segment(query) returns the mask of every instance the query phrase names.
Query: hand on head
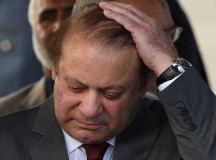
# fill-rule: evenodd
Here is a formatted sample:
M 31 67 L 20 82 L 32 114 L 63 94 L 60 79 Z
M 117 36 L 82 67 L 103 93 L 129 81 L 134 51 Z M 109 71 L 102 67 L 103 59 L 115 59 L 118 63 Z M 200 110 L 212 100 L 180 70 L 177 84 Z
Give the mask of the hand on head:
M 104 11 L 105 16 L 116 21 L 118 23 L 124 26 L 124 28 L 130 31 L 137 48 L 139 55 L 143 61 L 146 66 L 150 69 L 158 76 L 167 68 L 174 63 L 178 56 L 177 52 L 175 48 L 171 39 L 167 36 L 159 22 L 131 5 L 117 2 L 101 2 L 99 5 Z

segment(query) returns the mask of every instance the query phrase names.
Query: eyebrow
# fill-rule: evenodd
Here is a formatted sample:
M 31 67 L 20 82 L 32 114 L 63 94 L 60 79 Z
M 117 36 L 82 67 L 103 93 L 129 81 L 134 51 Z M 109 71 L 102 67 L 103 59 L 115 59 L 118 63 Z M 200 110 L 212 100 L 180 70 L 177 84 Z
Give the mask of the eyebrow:
M 51 9 L 47 9 L 42 12 L 41 15 L 45 15 L 54 14 L 57 12 L 57 9 L 53 8 Z M 65 6 L 64 11 L 68 12 L 71 12 L 72 13 L 73 6 L 68 6 L 70 7 L 66 7 Z
M 52 14 L 58 13 L 57 12 L 57 10 L 55 9 L 46 9 L 48 10 L 44 10 L 41 14 L 41 16 Z
M 127 89 L 123 86 L 115 85 L 111 85 L 113 86 L 109 86 L 101 88 L 100 90 L 113 90 L 114 88 L 114 90 L 122 92 L 126 90 Z
M 122 92 L 126 90 L 126 87 L 125 86 L 117 85 L 109 85 L 111 86 L 107 86 L 97 89 L 100 90 L 110 90 L 114 89 Z M 76 84 L 88 87 L 88 86 L 83 83 L 80 81 L 74 78 L 68 78 L 67 76 L 66 81 L 70 84 Z
M 65 77 L 67 78 L 65 80 L 70 84 L 74 84 L 75 83 L 80 85 L 87 86 L 84 84 L 80 81 L 74 78 Z
M 65 6 L 64 11 L 69 12 L 70 10 L 72 14 L 73 6 L 68 6 L 70 7 L 66 7 Z

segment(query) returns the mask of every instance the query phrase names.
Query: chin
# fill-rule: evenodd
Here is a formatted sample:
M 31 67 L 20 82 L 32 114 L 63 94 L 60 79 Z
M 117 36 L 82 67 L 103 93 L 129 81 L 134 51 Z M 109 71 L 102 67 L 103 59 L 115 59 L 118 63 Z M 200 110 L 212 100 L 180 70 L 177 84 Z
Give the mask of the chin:
M 92 144 L 90 143 L 94 144 L 101 143 L 107 141 L 109 139 L 107 135 L 95 132 L 89 131 L 82 131 L 78 133 L 76 133 L 78 134 L 71 137 L 73 137 L 77 140 L 83 143 L 88 144 Z

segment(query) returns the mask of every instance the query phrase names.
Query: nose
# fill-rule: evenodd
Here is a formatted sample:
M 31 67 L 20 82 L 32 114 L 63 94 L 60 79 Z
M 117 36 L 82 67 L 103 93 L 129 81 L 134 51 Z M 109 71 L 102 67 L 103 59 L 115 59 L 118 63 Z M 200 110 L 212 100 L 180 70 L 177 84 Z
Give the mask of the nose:
M 96 92 L 98 91 L 91 91 L 87 92 L 83 98 L 83 100 L 79 107 L 80 110 L 83 115 L 89 118 L 95 117 L 99 115 L 103 112 L 103 107 L 101 98 L 99 93 Z
M 63 19 L 62 21 L 59 17 L 58 19 L 53 25 L 53 33 L 54 33 L 59 29 L 63 22 Z
M 60 8 L 58 11 L 55 23 L 53 25 L 53 31 L 54 33 L 59 29 L 66 19 L 64 13 L 64 11 Z

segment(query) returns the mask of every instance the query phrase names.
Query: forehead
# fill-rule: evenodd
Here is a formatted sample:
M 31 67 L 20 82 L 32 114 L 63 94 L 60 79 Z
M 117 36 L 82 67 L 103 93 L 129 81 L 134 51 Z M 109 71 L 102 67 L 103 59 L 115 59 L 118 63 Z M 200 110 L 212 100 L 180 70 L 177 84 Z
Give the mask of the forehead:
M 67 55 L 68 57 L 76 55 L 83 57 L 94 55 L 92 54 L 98 55 L 110 57 L 117 56 L 121 57 L 121 56 L 125 57 L 127 55 L 126 52 L 127 50 L 127 53 L 137 53 L 136 47 L 134 46 L 122 46 L 121 49 L 119 48 L 114 47 L 113 45 L 109 45 L 101 43 L 100 39 L 93 41 L 88 41 L 90 40 L 84 37 L 78 32 L 74 33 L 75 32 L 71 33 L 68 33 L 68 34 L 65 38 L 62 45 L 62 55 Z M 122 51 L 122 52 L 119 51 L 123 50 Z M 138 56 L 133 56 L 136 57 Z M 73 37 L 72 35 L 73 33 Z
M 125 48 L 126 49 L 119 50 L 111 48 L 110 47 L 106 48 L 94 46 L 83 40 L 78 42 L 74 45 L 72 41 L 65 42 L 63 46 L 62 57 L 59 63 L 59 75 L 71 79 L 75 79 L 80 81 L 85 84 L 94 88 L 102 88 L 107 86 L 118 85 L 127 85 L 133 83 L 137 77 L 138 71 L 138 67 L 139 67 L 137 62 L 138 58 L 137 52 L 135 48 L 130 50 Z
M 164 0 L 116 0 L 114 1 L 121 2 L 131 4 L 138 8 L 139 9 L 143 11 L 150 16 L 158 20 L 162 25 L 164 29 L 171 28 L 174 24 L 167 2 Z
M 30 4 L 32 11 L 33 12 L 37 14 L 39 14 L 43 11 L 47 9 L 53 9 L 62 8 L 66 8 L 72 6 L 73 6 L 73 5 L 75 2 L 75 0 L 31 0 L 31 4 Z
M 97 67 L 100 65 L 105 67 L 103 69 L 107 68 L 106 65 L 108 66 L 113 63 L 113 65 L 115 61 L 117 65 L 123 64 L 124 68 L 127 66 L 132 66 L 137 67 L 137 63 L 139 59 L 136 48 L 134 47 L 124 47 L 121 49 L 117 49 L 113 47 L 100 45 L 96 42 L 94 43 L 90 43 L 85 40 L 78 37 L 76 38 L 68 39 L 63 43 L 62 50 L 62 57 L 59 63 L 63 62 L 64 64 L 68 63 L 66 61 L 73 65 L 78 66 L 82 64 L 88 64 L 93 68 L 90 70 L 95 70 L 102 67 Z M 111 65 L 112 67 L 116 67 L 114 66 Z M 81 63 L 79 62 L 82 61 Z

